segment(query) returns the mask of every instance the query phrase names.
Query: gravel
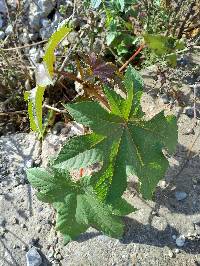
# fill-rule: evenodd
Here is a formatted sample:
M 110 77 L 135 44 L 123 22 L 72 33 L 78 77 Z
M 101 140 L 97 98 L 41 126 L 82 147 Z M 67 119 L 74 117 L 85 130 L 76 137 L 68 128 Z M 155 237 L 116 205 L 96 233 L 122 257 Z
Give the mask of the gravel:
M 180 235 L 177 239 L 176 237 L 176 245 L 179 247 L 183 247 L 185 243 L 185 236 L 184 235 Z
M 19 30 L 18 34 L 19 36 L 19 40 L 21 44 L 28 44 L 32 41 L 36 42 L 41 40 L 45 40 L 49 38 L 56 30 L 58 26 L 63 20 L 68 18 L 72 14 L 73 8 L 73 2 L 66 0 L 61 0 L 63 1 L 58 0 L 54 1 L 55 0 L 38 0 L 36 1 L 24 0 L 19 2 L 23 8 L 23 12 L 18 18 L 18 22 L 17 29 Z M 7 11 L 6 6 L 4 0 L 0 0 L 0 40 L 2 40 L 7 36 L 12 35 L 13 31 L 13 26 L 8 23 L 10 23 L 7 15 Z M 15 12 L 17 7 L 16 1 L 7 1 L 8 6 L 10 11 Z M 68 7 L 64 17 L 60 14 L 59 10 L 61 5 Z M 28 54 L 30 49 L 29 48 L 27 54 Z
M 51 12 L 54 8 L 55 4 L 55 1 L 51 0 L 39 0 L 37 3 L 33 2 L 30 3 L 29 16 L 29 23 L 30 27 L 34 30 L 39 30 L 41 25 L 41 19 L 47 18 L 47 17 Z

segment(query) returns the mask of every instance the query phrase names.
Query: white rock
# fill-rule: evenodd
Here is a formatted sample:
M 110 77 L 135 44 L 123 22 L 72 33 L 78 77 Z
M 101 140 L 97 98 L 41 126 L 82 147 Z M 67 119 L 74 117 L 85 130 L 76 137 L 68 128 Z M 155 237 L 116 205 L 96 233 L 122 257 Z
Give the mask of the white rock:
M 30 168 L 34 166 L 33 165 L 34 162 L 32 158 L 31 159 L 25 160 L 25 162 L 24 163 L 26 168 Z
M 159 181 L 161 182 L 159 183 L 161 188 L 163 188 L 163 190 L 166 186 L 166 181 L 165 180 L 161 180 L 163 181 Z
M 176 240 L 176 245 L 179 247 L 183 247 L 185 243 L 185 236 L 184 235 L 180 235 Z
M 8 25 L 5 31 L 6 35 L 9 35 L 13 33 L 13 27 L 10 23 L 10 25 Z
M 176 254 L 180 253 L 180 250 L 179 249 L 175 249 L 174 252 Z
M 33 247 L 27 252 L 26 256 L 27 264 L 27 266 L 41 266 L 42 264 L 42 259 L 40 255 L 36 249 L 37 248 Z
M 168 255 L 171 259 L 172 258 L 174 257 L 174 253 L 170 250 L 168 251 Z

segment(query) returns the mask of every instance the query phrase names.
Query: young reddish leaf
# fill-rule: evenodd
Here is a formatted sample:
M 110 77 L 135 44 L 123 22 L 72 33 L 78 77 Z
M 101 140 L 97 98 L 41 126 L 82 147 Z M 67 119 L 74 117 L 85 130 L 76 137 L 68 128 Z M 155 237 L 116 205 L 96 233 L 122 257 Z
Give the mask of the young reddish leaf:
M 114 79 L 116 75 L 117 70 L 118 70 L 116 66 L 114 64 L 107 62 L 106 62 L 101 58 L 96 56 L 95 53 L 90 53 L 92 54 L 86 57 L 86 62 L 90 67 L 93 75 L 99 78 L 103 83 L 107 83 L 110 79 Z

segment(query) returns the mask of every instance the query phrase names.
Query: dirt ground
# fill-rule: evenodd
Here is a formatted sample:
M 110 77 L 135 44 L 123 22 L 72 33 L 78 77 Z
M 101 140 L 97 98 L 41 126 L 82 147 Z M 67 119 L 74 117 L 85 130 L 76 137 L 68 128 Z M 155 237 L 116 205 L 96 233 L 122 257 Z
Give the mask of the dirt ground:
M 154 74 L 154 67 L 142 72 L 146 85 L 145 89 L 148 93 L 143 99 L 144 110 L 151 116 L 164 108 L 167 113 L 173 113 L 178 117 L 179 137 L 176 152 L 169 157 L 170 165 L 165 177 L 160 183 L 156 191 L 153 201 L 144 202 L 135 190 L 131 177 L 125 196 L 138 210 L 124 219 L 126 228 L 123 238 L 118 240 L 105 236 L 95 230 L 91 229 L 74 241 L 63 247 L 60 235 L 56 233 L 54 228 L 55 222 L 53 209 L 47 204 L 43 204 L 37 200 L 35 193 L 28 183 L 25 174 L 25 169 L 41 163 L 44 159 L 45 155 L 34 134 L 21 133 L 0 137 L 0 144 L 0 262 L 1 266 L 13 265 L 26 266 L 26 253 L 33 245 L 38 250 L 43 261 L 41 265 L 86 266 L 114 265 L 118 266 L 133 265 L 142 266 L 146 265 L 151 266 L 184 265 L 191 266 L 200 265 L 200 136 L 200 124 L 198 119 L 188 116 L 185 107 L 181 107 L 175 103 L 163 103 L 162 97 L 152 96 L 159 85 L 153 78 Z M 186 107 L 193 106 L 193 90 L 188 86 L 194 83 L 199 75 L 199 55 L 188 56 L 189 64 L 174 70 L 172 76 L 177 80 L 179 88 L 183 93 Z M 58 151 L 60 145 L 69 135 L 69 131 L 66 136 L 61 135 L 49 134 L 43 144 L 46 154 L 53 154 Z M 193 81 L 186 78 L 191 76 L 190 67 L 197 66 L 196 70 L 198 75 L 194 74 Z M 199 109 L 200 99 L 197 97 L 196 108 Z

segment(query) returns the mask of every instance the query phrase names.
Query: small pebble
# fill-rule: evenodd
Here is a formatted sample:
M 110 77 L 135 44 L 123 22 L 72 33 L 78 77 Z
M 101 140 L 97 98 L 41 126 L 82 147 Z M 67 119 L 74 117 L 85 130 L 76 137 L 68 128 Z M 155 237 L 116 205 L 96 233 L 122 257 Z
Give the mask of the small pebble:
M 50 23 L 51 22 L 47 19 L 43 19 L 45 18 L 41 19 L 41 23 L 44 28 L 48 27 Z
M 29 245 L 32 246 L 38 246 L 39 242 L 39 237 L 35 238 L 33 238 L 29 241 Z
M 3 40 L 4 39 L 6 35 L 5 35 L 4 31 L 0 31 L 0 40 Z
M 31 168 L 33 165 L 33 161 L 34 163 L 33 159 L 28 159 L 30 160 L 26 160 L 24 163 L 26 168 Z
M 55 255 L 55 258 L 59 260 L 63 259 L 62 258 L 62 255 L 59 253 Z
M 172 239 L 176 240 L 177 236 L 176 238 L 176 235 L 172 235 Z
M 180 251 L 179 249 L 175 249 L 174 252 L 175 253 L 177 254 L 181 252 Z
M 42 229 L 40 225 L 39 227 L 38 225 L 37 232 L 40 233 Z
M 52 246 L 49 248 L 48 255 L 47 254 L 48 258 L 53 258 L 55 253 L 55 252 Z
M 27 250 L 27 246 L 23 245 L 21 248 L 22 251 L 26 251 Z
M 176 240 L 176 245 L 179 247 L 183 247 L 185 243 L 185 236 L 184 235 L 180 235 Z
M 5 228 L 1 227 L 0 228 L 0 237 L 4 237 L 4 236 L 6 232 Z
M 25 229 L 26 228 L 27 228 L 26 224 L 21 224 L 20 227 Z
M 38 208 L 38 212 L 42 212 L 44 209 L 42 206 Z
M 192 107 L 186 107 L 184 110 L 185 116 L 186 114 L 189 118 L 193 118 L 194 116 L 194 108 Z M 200 117 L 200 113 L 196 108 L 196 117 L 199 118 Z
M 19 224 L 19 221 L 15 216 L 12 221 L 12 224 Z
M 40 165 L 42 161 L 40 157 L 38 158 L 34 161 L 34 166 L 39 166 Z
M 177 60 L 177 64 L 181 66 L 181 67 L 185 67 L 188 63 L 189 65 L 189 61 L 187 57 L 183 56 Z
M 5 31 L 6 36 L 7 35 L 11 35 L 13 32 L 13 26 L 12 25 L 8 25 Z
M 185 192 L 180 191 L 176 191 L 175 194 L 176 199 L 179 201 L 181 201 L 187 198 L 187 193 Z
M 15 244 L 13 245 L 13 249 L 17 249 L 21 247 L 20 246 Z
M 171 258 L 175 257 L 175 254 L 170 250 L 169 249 L 168 256 Z
M 161 95 L 161 100 L 162 100 L 164 104 L 169 104 L 170 100 L 170 99 L 166 94 L 162 94 L 164 95 Z
M 190 134 L 194 135 L 195 133 L 194 128 L 190 128 L 192 129 L 187 129 L 185 133 L 183 134 L 186 135 L 190 135 Z
M 42 264 L 42 259 L 39 253 L 36 248 L 32 247 L 27 253 L 26 255 L 27 265 L 28 266 L 41 266 Z
M 160 187 L 164 189 L 166 186 L 166 182 L 167 181 L 163 180 L 161 181 L 160 182 Z
M 65 123 L 63 122 L 57 122 L 54 126 L 52 132 L 53 134 L 58 135 L 62 132 L 60 131 L 65 128 Z
M 6 221 L 4 217 L 2 216 L 0 216 L 0 227 L 4 227 L 6 225 Z

